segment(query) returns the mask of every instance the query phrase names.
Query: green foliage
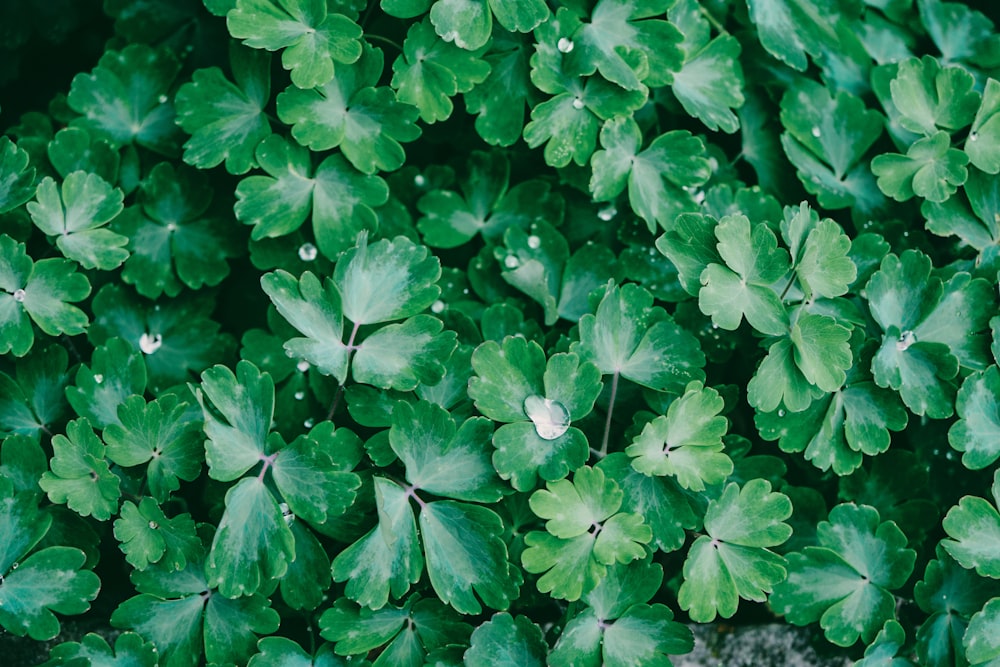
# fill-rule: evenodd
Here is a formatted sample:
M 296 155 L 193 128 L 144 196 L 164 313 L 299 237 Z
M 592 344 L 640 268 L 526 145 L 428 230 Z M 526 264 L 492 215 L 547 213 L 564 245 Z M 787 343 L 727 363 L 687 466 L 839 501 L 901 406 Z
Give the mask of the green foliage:
M 83 29 L 76 4 L 61 0 L 37 15 L 4 9 L 0 105 L 0 540 L 0 656 L 11 642 L 54 641 L 46 665 L 196 666 L 665 665 L 694 646 L 688 623 L 781 621 L 817 627 L 857 665 L 956 667 L 1000 664 L 1000 251 L 1000 43 L 994 7 L 936 0 L 552 0 L 95 0 Z M 61 617 L 80 614 L 97 635 L 61 637 Z

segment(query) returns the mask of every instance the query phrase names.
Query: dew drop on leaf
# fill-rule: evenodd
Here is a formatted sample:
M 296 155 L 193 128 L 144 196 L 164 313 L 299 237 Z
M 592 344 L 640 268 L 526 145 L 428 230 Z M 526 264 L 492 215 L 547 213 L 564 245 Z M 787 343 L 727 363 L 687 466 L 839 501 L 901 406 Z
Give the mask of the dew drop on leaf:
M 23 302 L 25 298 L 26 294 L 25 289 L 16 289 L 12 295 L 13 299 L 17 302 Z
M 306 419 L 303 423 L 304 428 L 312 428 L 315 422 L 314 419 L 310 418 Z
M 161 94 L 158 98 L 158 102 L 161 104 L 165 104 L 168 100 L 168 96 L 165 94 Z
M 821 136 L 821 131 L 819 127 L 814 126 L 811 131 L 812 136 L 817 138 Z
M 431 306 L 431 311 L 436 314 L 438 314 L 444 311 L 446 307 L 444 301 L 439 299 L 434 302 Z
M 297 370 L 302 373 L 304 373 L 308 371 L 310 367 L 310 363 L 304 360 L 300 360 L 296 365 Z
M 301 260 L 309 262 L 315 260 L 318 254 L 318 248 L 313 244 L 308 242 L 301 245 L 298 250 L 298 254 Z
M 504 263 L 505 267 L 511 269 L 516 269 L 519 265 L 519 261 L 517 257 L 513 255 L 509 255 L 505 258 Z
M 101 374 L 94 374 L 93 378 L 95 383 L 100 384 L 103 382 L 104 376 Z
M 423 188 L 426 184 L 426 177 L 421 174 L 416 174 L 414 177 L 414 185 L 419 188 Z
M 532 249 L 538 249 L 541 244 L 540 238 L 536 235 L 532 235 L 527 238 L 527 245 Z
M 906 351 L 910 346 L 916 342 L 916 336 L 913 332 L 908 330 L 901 333 L 896 343 L 897 351 Z
M 159 528 L 157 522 L 153 521 L 149 521 L 148 525 L 150 529 L 151 529 L 155 530 Z
M 139 346 L 142 352 L 146 354 L 154 354 L 162 345 L 162 334 L 157 334 L 151 335 L 148 333 L 143 333 L 139 341 Z
M 617 209 L 612 205 L 600 210 L 597 215 L 601 220 L 606 221 L 610 221 L 615 217 L 617 213 Z
M 584 108 L 585 104 L 582 99 L 578 98 L 575 98 L 572 103 L 572 105 L 575 109 L 579 110 Z
M 574 48 L 574 42 L 570 39 L 563 37 L 558 40 L 557 45 L 557 49 L 562 53 L 570 53 Z
M 299 400 L 300 401 L 304 399 L 305 397 L 305 392 L 300 390 L 295 392 L 294 395 L 295 400 Z
M 533 395 L 526 398 L 524 402 L 525 413 L 533 422 L 536 432 L 542 439 L 553 440 L 560 437 L 568 430 L 570 423 L 570 416 L 567 409 L 561 403 Z

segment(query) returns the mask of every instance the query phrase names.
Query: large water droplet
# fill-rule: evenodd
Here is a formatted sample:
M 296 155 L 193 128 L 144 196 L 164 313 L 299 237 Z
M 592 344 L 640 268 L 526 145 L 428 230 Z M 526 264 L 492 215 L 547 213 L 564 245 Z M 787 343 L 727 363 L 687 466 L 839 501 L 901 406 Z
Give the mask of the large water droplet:
M 423 188 L 427 183 L 425 175 L 420 174 L 416 174 L 414 177 L 414 185 L 419 188 Z
M 514 269 L 518 267 L 520 262 L 516 256 L 512 255 L 508 255 L 504 261 L 505 268 Z
M 557 45 L 557 49 L 562 53 L 570 53 L 574 48 L 574 42 L 570 39 L 563 37 L 558 40 Z
M 431 311 L 436 314 L 439 314 L 445 310 L 446 305 L 443 301 L 439 299 L 434 302 L 431 306 Z
M 26 293 L 24 289 L 16 289 L 12 295 L 13 299 L 17 302 L 23 302 L 26 296 Z
M 901 333 L 896 343 L 897 350 L 904 351 L 917 341 L 915 333 L 909 330 Z
M 314 244 L 307 242 L 299 246 L 298 253 L 301 260 L 309 262 L 315 260 L 318 254 L 318 249 Z
M 527 244 L 529 248 L 534 249 L 538 249 L 541 243 L 540 236 L 532 235 L 527 238 Z
M 139 346 L 142 352 L 146 354 L 154 354 L 162 345 L 162 334 L 157 334 L 151 335 L 148 333 L 143 333 L 139 341 Z
M 526 398 L 524 402 L 525 413 L 533 422 L 536 432 L 542 439 L 549 440 L 557 439 L 567 431 L 570 425 L 570 416 L 568 411 L 561 403 L 535 395 Z
M 579 110 L 584 108 L 585 104 L 582 99 L 578 98 L 575 98 L 572 103 L 572 105 L 575 109 Z
M 297 370 L 302 373 L 304 373 L 308 371 L 310 367 L 309 361 L 300 360 L 296 365 Z

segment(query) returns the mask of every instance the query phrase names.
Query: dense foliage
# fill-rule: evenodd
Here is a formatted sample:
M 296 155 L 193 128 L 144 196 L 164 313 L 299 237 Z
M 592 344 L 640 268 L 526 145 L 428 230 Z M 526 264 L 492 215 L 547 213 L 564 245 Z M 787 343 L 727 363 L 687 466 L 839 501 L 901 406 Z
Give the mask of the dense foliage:
M 97 633 L 52 648 L 48 665 L 472 665 L 664 665 L 693 647 L 688 622 L 783 620 L 817 628 L 864 665 L 1000 666 L 1000 59 L 997 8 L 928 0 L 121 0 L 52 3 L 51 16 L 4 3 L 0 158 L 0 629 L 41 642 L 59 636 L 61 616 L 85 614 L 123 631 L 111 645 Z

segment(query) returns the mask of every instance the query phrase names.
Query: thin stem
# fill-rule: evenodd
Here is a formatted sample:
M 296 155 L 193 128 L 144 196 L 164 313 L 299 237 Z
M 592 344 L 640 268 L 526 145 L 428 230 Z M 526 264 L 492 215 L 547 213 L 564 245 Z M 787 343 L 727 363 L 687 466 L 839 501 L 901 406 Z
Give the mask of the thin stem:
M 795 274 L 793 270 L 788 282 L 781 293 L 778 299 L 783 302 L 786 296 L 795 280 Z
M 278 451 L 272 454 L 267 456 L 261 456 L 260 460 L 264 463 L 258 475 L 258 480 L 263 481 L 265 475 L 269 468 L 272 466 L 278 455 Z
M 699 3 L 699 8 L 701 13 L 718 32 L 722 34 L 728 34 L 728 32 L 723 24 L 706 8 Z
M 608 451 L 609 438 L 614 407 L 617 393 L 619 378 L 620 376 L 617 370 L 612 377 L 612 381 L 604 431 L 600 450 L 599 451 L 599 458 L 606 456 Z
M 374 33 L 366 33 L 364 37 L 370 41 L 382 42 L 381 43 L 394 48 L 400 52 L 404 51 L 402 45 L 391 39 Z
M 354 324 L 345 347 L 347 351 L 347 364 L 349 368 L 352 355 L 359 347 L 354 343 L 360 328 L 360 323 L 354 323 Z M 327 413 L 326 420 L 328 421 L 332 420 L 341 400 L 345 387 L 343 382 L 338 387 L 333 398 L 329 409 Z

